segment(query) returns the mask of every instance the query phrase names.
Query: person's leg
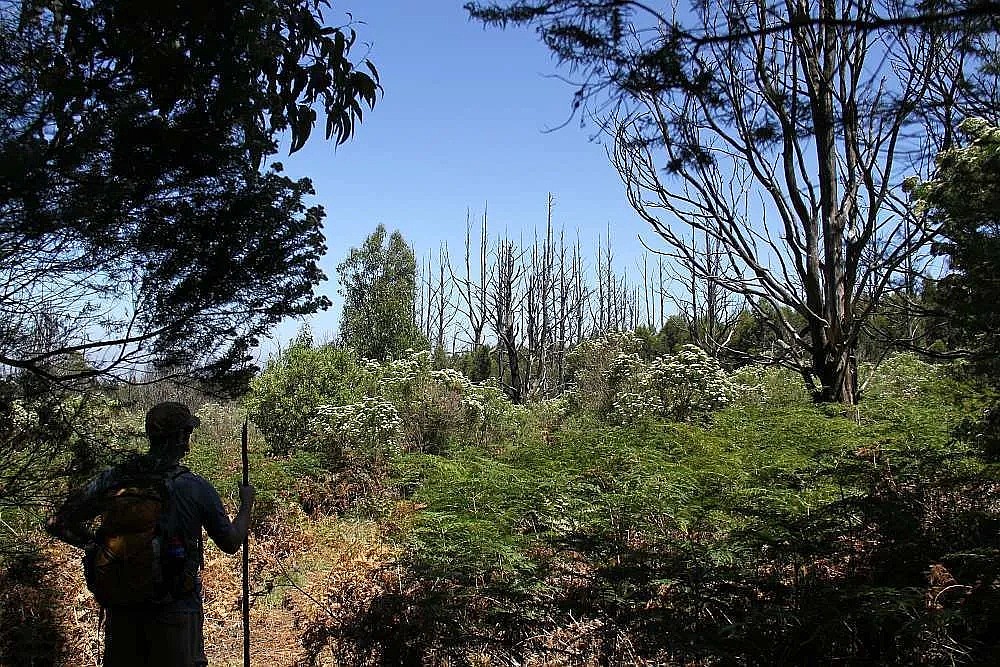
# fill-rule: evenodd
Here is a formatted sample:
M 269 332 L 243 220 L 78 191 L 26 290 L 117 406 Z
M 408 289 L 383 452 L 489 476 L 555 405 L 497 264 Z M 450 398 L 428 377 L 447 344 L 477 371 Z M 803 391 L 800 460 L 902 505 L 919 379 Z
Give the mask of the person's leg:
M 161 612 L 152 617 L 146 628 L 146 635 L 150 642 L 151 649 L 147 666 L 152 667 L 191 667 L 208 664 L 201 661 L 201 615 L 196 611 L 178 611 L 174 610 Z
M 201 609 L 198 613 L 198 618 L 194 629 L 196 646 L 195 659 L 195 665 L 198 667 L 207 667 L 209 663 L 205 652 L 203 628 L 204 626 L 204 613 Z
M 103 663 L 104 667 L 133 667 L 145 661 L 146 651 L 144 646 L 143 617 L 135 612 L 124 609 L 108 609 L 106 613 L 104 628 L 105 634 Z

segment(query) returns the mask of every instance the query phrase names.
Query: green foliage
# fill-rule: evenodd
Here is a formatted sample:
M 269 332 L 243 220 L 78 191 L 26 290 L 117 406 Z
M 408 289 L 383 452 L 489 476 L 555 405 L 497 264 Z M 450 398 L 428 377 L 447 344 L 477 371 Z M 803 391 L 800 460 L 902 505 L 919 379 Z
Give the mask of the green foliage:
M 750 364 L 741 367 L 730 373 L 730 380 L 733 385 L 733 399 L 735 404 L 779 407 L 803 403 L 812 399 L 801 374 L 783 367 Z
M 312 496 L 316 487 L 325 487 L 329 477 L 329 466 L 325 457 L 309 452 L 298 452 L 281 456 L 273 456 L 257 429 L 250 428 L 248 445 L 250 477 L 257 493 L 253 522 L 257 531 L 268 531 L 278 522 L 289 520 L 297 514 L 288 510 L 293 506 L 303 506 L 313 501 Z M 238 488 L 242 481 L 241 454 L 241 431 L 246 410 L 237 403 L 206 403 L 196 412 L 202 423 L 194 432 L 190 451 L 182 462 L 213 484 L 232 510 L 238 506 Z M 329 488 L 324 488 L 323 493 L 329 493 Z
M 0 16 L 0 160 L 5 166 L 0 179 L 3 205 L 0 222 L 0 362 L 48 377 L 53 359 L 72 349 L 89 354 L 92 367 L 56 375 L 84 378 L 100 374 L 126 376 L 151 363 L 179 368 L 236 392 L 250 379 L 249 349 L 283 317 L 313 312 L 330 304 L 313 289 L 324 277 L 317 263 L 323 253 L 322 208 L 304 203 L 313 190 L 309 180 L 284 177 L 278 162 L 261 171 L 264 160 L 278 151 L 278 139 L 289 135 L 291 151 L 301 148 L 311 133 L 319 108 L 328 138 L 345 142 L 362 116 L 362 104 L 374 106 L 379 90 L 378 75 L 368 61 L 361 71 L 349 60 L 356 35 L 349 26 L 325 27 L 320 3 L 309 0 L 252 0 L 240 3 L 175 2 L 150 6 L 125 0 L 5 2 Z
M 948 318 L 957 346 L 967 346 L 974 351 L 984 373 L 994 379 L 1000 375 L 1000 284 L 996 277 L 1000 271 L 1000 140 L 1000 129 L 982 119 L 967 119 L 959 126 L 969 142 L 966 146 L 947 150 L 938 155 L 936 171 L 933 180 L 913 186 L 913 194 L 932 222 L 939 224 L 942 237 L 933 247 L 935 255 L 947 257 L 949 273 L 935 288 L 933 294 L 937 306 Z
M 566 361 L 572 384 L 577 389 L 572 392 L 572 399 L 580 408 L 606 416 L 612 412 L 616 395 L 624 389 L 623 385 L 631 384 L 631 372 L 643 365 L 638 353 L 642 346 L 641 340 L 635 334 L 613 332 L 598 338 L 583 341 L 567 354 Z
M 358 360 L 352 351 L 330 346 L 314 347 L 303 337 L 280 355 L 254 381 L 246 401 L 248 413 L 261 432 L 272 454 L 314 457 L 324 472 L 318 478 L 327 480 L 316 491 L 339 498 L 311 498 L 309 505 L 345 508 L 362 499 L 370 509 L 396 492 L 412 486 L 410 476 L 403 468 L 407 451 L 439 454 L 471 443 L 502 442 L 512 438 L 523 429 L 526 412 L 511 404 L 502 390 L 494 384 L 475 385 L 456 369 L 433 369 L 429 350 L 382 363 L 372 360 Z
M 250 418 L 261 432 L 271 451 L 277 454 L 285 454 L 299 450 L 309 450 L 314 441 L 311 437 L 310 423 L 321 405 L 341 406 L 350 404 L 362 395 L 363 379 L 367 377 L 353 351 L 327 345 L 315 347 L 309 339 L 300 337 L 290 347 L 268 363 L 266 369 L 252 380 L 250 393 L 246 397 L 246 407 Z
M 351 248 L 349 255 L 336 269 L 340 278 L 339 292 L 344 298 L 340 327 L 341 344 L 355 349 L 360 357 L 382 361 L 399 357 L 409 349 L 427 348 L 427 343 L 414 320 L 414 304 L 416 285 L 416 265 L 413 252 L 398 230 L 389 235 L 384 226 L 379 224 L 375 231 L 367 237 L 360 248 Z
M 793 328 L 800 329 L 806 325 L 804 318 L 790 307 L 780 307 L 780 313 L 776 312 L 773 306 L 766 302 L 759 302 L 754 310 L 743 310 L 735 323 L 730 341 L 727 345 L 727 349 L 750 356 L 752 358 L 766 358 L 771 356 L 775 346 L 780 339 L 775 330 L 775 324 L 781 320 L 788 321 Z
M 0 378 L 0 515 L 2 519 L 0 530 L 0 561 L 25 547 L 23 536 L 40 525 L 46 511 L 72 488 L 81 484 L 123 452 L 131 449 L 134 442 L 135 429 L 118 405 L 99 392 L 54 392 L 30 374 Z
M 422 602 L 439 631 L 422 625 L 418 640 L 461 656 L 462 636 L 489 636 L 478 650 L 498 660 L 530 661 L 554 656 L 539 637 L 557 637 L 573 628 L 613 624 L 620 642 L 603 643 L 598 636 L 580 635 L 571 656 L 595 655 L 608 662 L 739 664 L 827 664 L 831 662 L 978 664 L 997 649 L 992 616 L 1000 607 L 994 580 L 1000 520 L 974 446 L 951 435 L 970 409 L 971 386 L 956 381 L 947 370 L 901 354 L 864 373 L 870 378 L 865 401 L 857 407 L 813 404 L 801 378 L 783 370 L 747 368 L 733 378 L 749 391 L 713 417 L 712 427 L 649 420 L 614 427 L 563 399 L 536 406 L 515 440 L 498 447 L 490 441 L 449 449 L 445 456 L 405 455 L 414 502 L 421 508 L 406 542 L 412 592 L 428 591 Z M 387 615 L 401 613 L 388 598 L 377 603 Z
M 682 345 L 690 344 L 692 342 L 688 326 L 684 319 L 681 315 L 671 315 L 657 333 L 645 327 L 639 327 L 634 334 L 641 340 L 640 356 L 647 361 L 663 355 L 676 353 Z
M 695 345 L 682 345 L 676 353 L 657 357 L 647 364 L 637 352 L 642 346 L 641 338 L 630 333 L 613 333 L 600 338 L 583 342 L 567 355 L 576 388 L 570 396 L 575 405 L 603 417 L 629 423 L 647 419 L 664 419 L 684 421 L 703 417 L 725 406 L 734 394 L 735 387 L 717 362 Z
M 452 366 L 460 370 L 473 382 L 484 382 L 494 375 L 493 348 L 487 345 L 480 345 L 473 350 L 459 354 L 452 361 Z

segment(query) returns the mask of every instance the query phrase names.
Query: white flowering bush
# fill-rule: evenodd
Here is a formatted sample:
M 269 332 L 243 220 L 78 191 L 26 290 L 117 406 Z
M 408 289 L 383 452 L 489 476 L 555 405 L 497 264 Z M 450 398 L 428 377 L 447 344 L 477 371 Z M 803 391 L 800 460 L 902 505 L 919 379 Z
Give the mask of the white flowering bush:
M 311 449 L 349 460 L 361 461 L 379 470 L 383 469 L 387 461 L 399 453 L 403 430 L 403 422 L 395 406 L 390 402 L 374 398 L 366 398 L 360 402 L 348 405 L 320 405 L 316 410 L 316 414 L 310 421 L 308 443 Z
M 199 440 L 208 440 L 214 442 L 220 442 L 231 441 L 238 436 L 242 428 L 245 412 L 235 404 L 223 405 L 217 402 L 207 402 L 198 407 L 194 414 L 200 419 L 200 425 L 196 435 Z
M 708 414 L 725 406 L 735 394 L 736 387 L 716 361 L 696 346 L 684 345 L 677 354 L 661 356 L 647 365 L 636 353 L 629 351 L 631 342 L 627 337 L 616 335 L 615 342 L 620 344 L 613 355 L 606 354 L 600 358 L 600 363 L 592 363 L 584 374 L 585 383 L 578 382 L 572 396 L 575 404 L 617 422 L 634 423 L 654 418 L 684 421 Z M 604 345 L 603 353 L 612 346 Z
M 739 401 L 747 404 L 764 405 L 770 399 L 771 395 L 767 373 L 769 369 L 765 365 L 755 364 L 748 364 L 737 369 L 731 374 L 729 379 L 733 386 L 735 394 Z
M 368 384 L 372 375 L 369 367 L 360 362 L 352 351 L 327 345 L 315 347 L 307 339 L 296 342 L 275 359 L 270 360 L 265 370 L 254 378 L 245 405 L 251 420 L 255 423 L 273 454 L 288 454 L 302 447 L 302 443 L 310 438 L 310 421 L 320 405 L 349 405 L 367 395 Z
M 633 333 L 613 333 L 582 343 L 567 356 L 573 373 L 574 385 L 568 393 L 569 402 L 575 407 L 621 423 L 633 423 L 652 418 L 686 421 L 724 408 L 737 392 L 738 385 L 728 377 L 716 360 L 694 345 L 685 345 L 675 354 L 661 356 L 647 364 L 638 354 L 642 342 Z
M 942 367 L 922 360 L 911 353 L 900 353 L 887 356 L 878 366 L 865 364 L 858 370 L 862 384 L 866 386 L 867 392 L 874 397 L 892 397 L 898 400 L 908 400 L 916 397 L 926 384 L 943 377 Z
M 24 400 L 16 399 L 7 404 L 7 416 L 9 427 L 12 432 L 20 432 L 29 431 L 37 428 L 40 424 L 40 419 L 36 410 L 32 407 L 26 406 Z
M 735 387 L 718 362 L 696 345 L 684 345 L 677 354 L 659 357 L 650 364 L 647 377 L 649 390 L 655 395 L 660 413 L 667 418 L 678 421 L 686 421 L 695 416 L 708 414 L 724 407 L 728 404 L 735 392 Z
M 655 393 L 650 389 L 624 392 L 616 397 L 613 405 L 615 418 L 622 423 L 638 423 L 663 415 L 662 405 Z
M 804 403 L 812 400 L 802 375 L 788 368 L 758 364 L 749 364 L 735 370 L 729 377 L 733 390 L 733 401 L 746 405 L 772 405 Z
M 399 403 L 408 403 L 419 399 L 422 390 L 431 379 L 431 369 L 432 359 L 430 351 L 425 350 L 411 353 L 401 358 L 388 361 L 381 365 L 372 361 L 372 365 L 367 367 L 373 379 L 373 392 Z
M 62 393 L 54 390 L 39 391 L 23 378 L 0 379 L 0 511 L 12 510 L 14 514 L 5 514 L 4 521 L 13 526 L 36 510 L 66 493 L 70 488 L 112 461 L 114 454 L 128 447 L 133 439 L 131 431 L 122 426 L 117 405 L 105 393 L 89 392 Z
M 462 372 L 452 368 L 432 369 L 432 355 L 426 351 L 410 351 L 406 356 L 382 363 L 370 360 L 359 360 L 352 371 L 357 394 L 351 401 L 317 401 L 310 409 L 304 435 L 298 447 L 359 460 L 353 453 L 371 454 L 370 461 L 385 461 L 395 452 L 409 451 L 442 452 L 452 441 L 480 442 L 489 434 L 507 428 L 516 420 L 516 409 L 494 381 L 474 385 Z

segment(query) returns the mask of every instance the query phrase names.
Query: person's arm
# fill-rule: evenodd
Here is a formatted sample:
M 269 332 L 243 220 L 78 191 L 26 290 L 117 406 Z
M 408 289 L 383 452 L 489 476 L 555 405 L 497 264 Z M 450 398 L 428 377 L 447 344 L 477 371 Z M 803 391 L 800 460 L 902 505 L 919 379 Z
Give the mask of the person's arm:
M 230 550 L 223 550 L 227 553 L 235 553 L 242 545 L 246 539 L 249 529 L 252 510 L 255 498 L 255 489 L 252 485 L 240 486 L 240 498 L 241 504 L 238 512 L 232 523 L 232 538 L 235 542 L 235 546 Z
M 209 536 L 222 551 L 228 554 L 234 554 L 239 550 L 248 534 L 255 495 L 255 489 L 249 485 L 240 487 L 240 508 L 235 518 L 230 522 L 223 508 L 217 492 L 211 485 L 207 485 L 211 492 L 209 500 L 209 506 L 204 524 Z
M 86 548 L 94 543 L 96 538 L 90 523 L 100 512 L 99 496 L 107 486 L 108 473 L 104 473 L 93 480 L 81 489 L 73 493 L 47 521 L 45 530 L 52 536 L 75 547 Z

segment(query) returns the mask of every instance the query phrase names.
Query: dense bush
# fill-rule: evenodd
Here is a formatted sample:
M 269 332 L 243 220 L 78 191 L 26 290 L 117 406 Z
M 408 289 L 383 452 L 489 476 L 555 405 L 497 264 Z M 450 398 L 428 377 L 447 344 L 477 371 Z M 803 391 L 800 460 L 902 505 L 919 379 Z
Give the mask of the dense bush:
M 811 396 L 800 373 L 782 367 L 752 364 L 739 367 L 728 376 L 733 386 L 733 401 L 740 405 L 770 406 L 775 407 L 802 404 L 810 400 Z
M 0 379 L 0 512 L 6 525 L 15 527 L 13 534 L 6 530 L 0 531 L 0 557 L 16 545 L 18 532 L 37 524 L 40 518 L 73 487 L 82 483 L 136 442 L 134 427 L 124 418 L 120 408 L 99 391 L 73 392 L 39 391 L 29 376 Z
M 716 360 L 695 345 L 681 345 L 676 353 L 658 356 L 646 363 L 640 354 L 643 344 L 633 333 L 613 333 L 580 344 L 567 357 L 573 377 L 574 388 L 569 394 L 574 407 L 620 423 L 632 423 L 652 419 L 687 421 L 704 417 L 725 406 L 735 394 L 737 387 L 728 377 Z
M 310 439 L 310 422 L 321 405 L 348 405 L 364 395 L 364 380 L 368 377 L 353 352 L 330 345 L 314 346 L 306 335 L 293 342 L 290 347 L 268 363 L 264 371 L 252 380 L 250 392 L 246 398 L 246 405 L 250 418 L 258 428 L 273 453 L 284 454 L 305 448 Z
M 857 407 L 813 404 L 801 377 L 777 368 L 745 367 L 727 376 L 699 350 L 686 348 L 647 362 L 631 350 L 627 336 L 576 353 L 576 374 L 605 392 L 600 398 L 578 392 L 527 406 L 514 406 L 495 383 L 474 383 L 454 369 L 435 370 L 426 351 L 385 363 L 358 360 L 341 350 L 297 343 L 268 369 L 247 402 L 264 428 L 250 431 L 251 478 L 258 490 L 255 540 L 294 533 L 305 542 L 283 541 L 276 557 L 304 571 L 290 575 L 302 585 L 337 572 L 342 590 L 309 589 L 316 600 L 348 600 L 319 625 L 302 620 L 303 640 L 320 653 L 325 639 L 382 663 L 525 664 L 988 664 L 1000 647 L 1000 593 L 997 589 L 1000 536 L 996 472 L 981 459 L 989 431 L 990 397 L 955 368 L 899 354 L 863 370 L 864 400 Z M 11 456 L 0 464 L 0 474 L 26 460 L 32 438 L 61 433 L 72 447 L 38 465 L 63 482 L 141 442 L 141 411 L 123 411 L 111 400 L 66 396 L 53 405 L 5 384 L 0 392 L 0 421 Z M 240 476 L 239 437 L 244 411 L 235 404 L 203 403 L 188 465 L 210 479 L 233 506 Z M 319 549 L 298 557 L 325 533 L 349 533 L 357 527 L 381 549 L 352 543 L 346 551 L 381 552 L 363 583 L 343 572 L 342 550 Z M 648 397 L 647 409 L 629 414 L 624 407 L 629 393 Z M 0 501 L 4 521 L 18 529 L 17 514 Z M 285 440 L 263 440 L 265 427 Z M 295 429 L 278 429 L 276 416 Z
M 984 664 L 997 651 L 996 615 L 1000 608 L 995 565 L 1000 552 L 994 485 L 970 444 L 951 435 L 968 411 L 974 393 L 943 370 L 905 355 L 871 370 L 867 400 L 857 409 L 813 404 L 798 377 L 776 369 L 746 369 L 730 380 L 742 387 L 740 399 L 715 412 L 711 426 L 646 419 L 620 426 L 610 425 L 595 410 L 574 409 L 580 402 L 553 401 L 534 407 L 538 429 L 527 427 L 512 446 L 462 447 L 441 456 L 411 455 L 406 461 L 421 472 L 411 500 L 421 507 L 405 537 L 408 595 L 376 598 L 358 623 L 394 625 L 394 635 L 373 640 L 389 655 L 433 656 L 460 662 L 472 655 L 497 663 L 676 664 Z M 607 363 L 602 377 L 613 376 L 613 363 Z
M 366 507 L 383 511 L 386 501 L 419 485 L 419 473 L 402 458 L 404 454 L 424 453 L 438 455 L 472 444 L 515 441 L 529 412 L 511 403 L 499 386 L 491 382 L 475 384 L 456 369 L 433 369 L 430 351 L 412 352 L 402 358 L 381 362 L 355 359 L 351 354 L 331 347 L 314 348 L 300 341 L 274 361 L 254 383 L 247 399 L 248 408 L 268 444 L 271 455 L 316 456 L 324 471 L 299 486 L 316 486 L 300 500 L 308 508 L 346 509 L 364 498 Z
M 573 387 L 569 394 L 576 408 L 590 411 L 601 416 L 607 416 L 613 411 L 616 395 L 628 392 L 632 385 L 631 369 L 641 368 L 643 364 L 639 354 L 643 346 L 640 338 L 629 332 L 621 333 L 613 332 L 600 337 L 583 341 L 567 354 L 566 361 Z

